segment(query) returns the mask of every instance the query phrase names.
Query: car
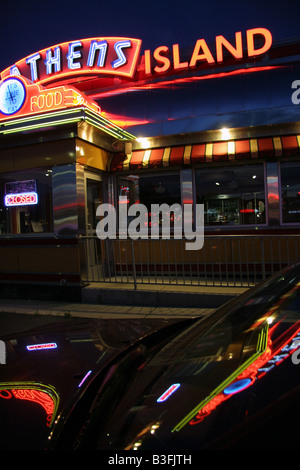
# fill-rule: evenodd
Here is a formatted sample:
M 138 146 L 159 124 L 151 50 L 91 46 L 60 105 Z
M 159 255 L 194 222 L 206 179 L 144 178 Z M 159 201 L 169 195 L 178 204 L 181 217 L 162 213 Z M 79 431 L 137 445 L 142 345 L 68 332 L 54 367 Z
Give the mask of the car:
M 7 354 L 6 364 L 0 367 L 1 448 L 12 449 L 129 451 L 176 452 L 233 449 L 298 449 L 298 433 L 294 431 L 300 417 L 300 265 L 293 265 L 247 291 L 206 316 L 181 320 L 90 320 L 78 319 L 41 327 L 4 338 Z

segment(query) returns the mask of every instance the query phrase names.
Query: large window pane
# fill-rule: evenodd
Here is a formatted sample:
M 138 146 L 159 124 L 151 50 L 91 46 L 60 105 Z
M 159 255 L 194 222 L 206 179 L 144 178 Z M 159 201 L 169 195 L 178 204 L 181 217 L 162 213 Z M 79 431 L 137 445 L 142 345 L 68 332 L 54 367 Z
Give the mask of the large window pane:
M 264 169 L 263 165 L 245 165 L 237 167 L 226 167 L 210 169 L 196 169 L 196 200 L 198 204 L 204 204 L 205 220 L 205 225 L 239 225 L 262 224 L 266 223 L 265 212 L 265 196 Z
M 281 163 L 281 186 L 282 208 L 282 219 L 283 223 L 300 223 L 300 163 Z
M 180 174 L 168 174 L 166 175 L 158 173 L 154 175 L 136 175 L 120 176 L 118 179 L 118 197 L 122 196 L 127 198 L 127 204 L 132 205 L 137 203 L 142 204 L 147 208 L 150 225 L 151 223 L 151 205 L 156 204 L 160 205 L 165 204 L 171 206 L 174 204 L 181 204 Z M 170 226 L 172 227 L 174 220 L 174 216 L 173 212 L 170 216 Z
M 41 232 L 53 232 L 52 199 L 52 183 L 51 170 L 36 169 L 36 170 L 14 172 L 0 175 L 0 234 L 36 233 Z

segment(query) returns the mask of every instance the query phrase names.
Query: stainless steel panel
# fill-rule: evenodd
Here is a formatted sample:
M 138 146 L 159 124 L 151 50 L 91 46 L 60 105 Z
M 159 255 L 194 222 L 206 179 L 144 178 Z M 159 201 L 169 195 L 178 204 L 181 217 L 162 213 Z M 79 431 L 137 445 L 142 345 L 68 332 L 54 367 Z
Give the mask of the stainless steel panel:
M 71 164 L 67 165 L 53 167 L 52 179 L 53 189 L 53 207 L 54 229 L 54 233 L 59 236 L 62 235 L 75 235 L 78 231 L 78 205 L 77 196 L 76 173 L 76 164 Z
M 266 162 L 266 171 L 267 191 L 268 211 L 268 215 L 269 225 L 280 225 L 280 209 L 279 200 L 280 202 L 279 193 L 279 183 L 278 166 L 278 162 Z

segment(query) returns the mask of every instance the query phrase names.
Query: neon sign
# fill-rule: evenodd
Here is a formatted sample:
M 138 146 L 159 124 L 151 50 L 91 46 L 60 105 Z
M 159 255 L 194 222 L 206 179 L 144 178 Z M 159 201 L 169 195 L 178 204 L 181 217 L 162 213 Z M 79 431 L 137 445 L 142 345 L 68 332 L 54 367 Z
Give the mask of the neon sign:
M 53 387 L 31 382 L 9 382 L 3 383 L 0 383 L 0 398 L 8 400 L 15 398 L 16 399 L 30 401 L 38 404 L 43 407 L 46 413 L 46 422 L 47 428 L 51 426 L 54 420 L 57 410 L 59 402 L 59 397 L 54 388 Z
M 79 389 L 86 380 L 92 372 L 92 370 L 89 370 L 85 375 L 81 381 L 78 386 Z
M 201 422 L 214 410 L 222 403 L 230 398 L 234 394 L 242 391 L 249 387 L 258 380 L 264 376 L 275 367 L 279 365 L 289 357 L 299 348 L 300 332 L 299 321 L 295 326 L 291 326 L 289 330 L 281 336 L 288 338 L 279 347 L 272 349 L 272 335 L 278 325 L 276 325 L 266 333 L 266 329 L 262 330 L 257 343 L 257 353 L 244 364 L 237 373 L 235 373 L 226 380 L 204 400 L 197 406 L 198 411 L 195 409 L 185 418 L 181 422 L 177 424 L 173 430 L 179 431 L 184 425 L 188 423 L 192 426 L 196 425 Z
M 11 105 L 10 117 L 18 117 L 59 110 L 63 110 L 67 108 L 78 107 L 85 107 L 99 114 L 101 113 L 101 110 L 97 103 L 73 88 L 68 86 L 59 86 L 52 88 L 45 88 L 37 84 L 33 84 L 27 79 L 23 77 L 13 77 L 9 76 L 0 83 L 0 91 L 3 86 L 7 90 L 10 90 L 10 82 L 14 81 L 22 84 L 25 96 L 20 106 L 12 108 Z M 8 120 L 8 114 L 6 111 L 7 106 L 5 106 L 7 100 L 13 100 L 8 91 L 6 93 L 0 96 L 0 120 Z
M 242 32 L 235 32 L 235 45 L 232 45 L 224 36 L 220 35 L 215 37 L 216 51 L 216 56 L 215 58 L 204 39 L 198 39 L 194 47 L 190 60 L 181 62 L 179 44 L 174 44 L 171 50 L 165 46 L 158 47 L 154 52 L 152 58 L 149 50 L 145 50 L 145 75 L 152 75 L 154 72 L 158 74 L 163 74 L 169 72 L 173 66 L 173 71 L 184 71 L 190 69 L 194 69 L 203 64 L 210 65 L 218 63 L 223 63 L 224 59 L 224 49 L 232 55 L 237 60 L 243 59 L 244 52 L 243 49 Z M 266 53 L 270 48 L 272 44 L 272 35 L 270 31 L 264 28 L 254 28 L 246 31 L 247 57 L 253 57 Z M 255 40 L 259 36 L 263 38 L 263 45 L 257 48 L 255 44 Z M 152 63 L 154 58 L 155 64 Z
M 157 400 L 157 402 L 160 403 L 166 401 L 180 386 L 180 384 L 179 383 L 171 385 Z
M 52 349 L 56 349 L 57 348 L 57 344 L 55 343 L 40 343 L 42 344 L 27 345 L 26 348 L 29 351 L 46 350 Z
M 5 205 L 8 207 L 17 206 L 34 205 L 38 203 L 38 196 L 36 192 L 27 192 L 25 193 L 13 194 L 9 194 L 5 195 Z
M 202 421 L 220 404 L 231 397 L 234 392 L 238 393 L 251 385 L 269 373 L 269 371 L 283 363 L 286 359 L 294 354 L 299 347 L 300 339 L 300 321 L 293 324 L 280 334 L 278 338 L 273 339 L 273 335 L 280 324 L 280 321 L 270 328 L 269 326 L 274 320 L 273 316 L 283 303 L 300 288 L 300 283 L 298 283 L 286 294 L 282 295 L 276 303 L 269 309 L 267 313 L 252 325 L 251 331 L 262 325 L 262 329 L 259 331 L 256 348 L 256 352 L 243 363 L 213 391 L 205 398 L 173 428 L 172 432 L 181 430 L 186 424 L 195 425 Z M 227 389 L 227 394 L 223 392 Z
M 9 75 L 21 75 L 37 83 L 44 84 L 68 77 L 88 75 L 93 76 L 106 74 L 132 78 L 135 72 L 141 45 L 141 40 L 137 39 L 113 37 L 106 37 L 104 38 L 91 38 L 59 44 L 35 53 L 19 61 L 14 65 L 5 70 L 1 75 L 3 79 Z
M 272 47 L 272 34 L 267 28 L 256 28 L 246 30 L 245 39 L 243 39 L 241 30 L 235 33 L 235 40 L 232 44 L 222 35 L 215 36 L 215 54 L 211 51 L 205 39 L 197 39 L 192 54 L 188 59 L 181 57 L 179 44 L 173 44 L 171 48 L 164 46 L 157 47 L 153 52 L 145 50 L 143 56 L 139 57 L 142 41 L 138 39 L 119 37 L 108 37 L 92 38 L 62 43 L 42 50 L 32 54 L 4 70 L 1 74 L 2 79 L 10 75 L 23 76 L 36 83 L 45 85 L 56 82 L 66 82 L 76 77 L 115 76 L 127 79 L 137 79 L 149 78 L 156 74 L 160 75 L 172 72 L 176 73 L 182 71 L 192 70 L 223 63 L 228 56 L 239 62 L 243 59 L 255 58 L 266 53 Z M 261 43 L 257 45 L 259 38 Z

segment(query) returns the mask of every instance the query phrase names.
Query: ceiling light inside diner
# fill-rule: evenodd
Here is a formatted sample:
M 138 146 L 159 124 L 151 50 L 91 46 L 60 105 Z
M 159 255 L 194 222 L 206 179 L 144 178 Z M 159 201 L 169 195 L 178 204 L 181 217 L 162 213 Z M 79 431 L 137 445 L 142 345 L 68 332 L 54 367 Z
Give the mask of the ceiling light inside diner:
M 226 128 L 222 128 L 221 131 L 222 138 L 226 140 L 230 138 L 230 131 Z
M 141 144 L 142 147 L 147 147 L 149 145 L 149 141 L 148 139 L 143 137 L 140 137 L 136 139 L 137 142 Z

